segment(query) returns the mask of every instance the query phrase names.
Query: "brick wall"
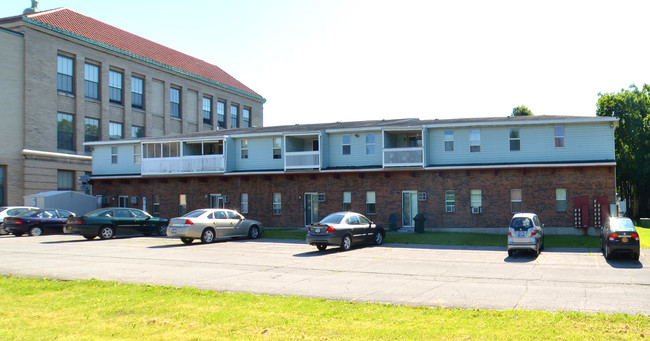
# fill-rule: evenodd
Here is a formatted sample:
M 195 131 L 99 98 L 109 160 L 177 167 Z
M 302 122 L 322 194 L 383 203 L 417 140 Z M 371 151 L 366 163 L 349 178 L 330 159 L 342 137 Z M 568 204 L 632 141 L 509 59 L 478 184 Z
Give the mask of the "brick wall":
M 398 225 L 401 225 L 402 191 L 426 192 L 427 200 L 418 202 L 418 211 L 426 215 L 425 227 L 502 227 L 507 225 L 512 217 L 510 195 L 511 189 L 522 189 L 523 211 L 537 213 L 546 227 L 572 227 L 574 223 L 573 210 L 573 198 L 577 196 L 606 196 L 612 204 L 615 199 L 615 182 L 614 167 L 576 167 L 568 168 L 468 170 L 432 171 L 425 170 L 403 171 L 258 175 L 242 175 L 156 178 L 119 180 L 93 180 L 94 194 L 115 198 L 108 206 L 115 206 L 119 195 L 147 197 L 147 210 L 151 211 L 153 195 L 160 195 L 160 216 L 173 217 L 178 215 L 179 194 L 187 194 L 187 211 L 209 206 L 209 194 L 229 195 L 230 201 L 225 207 L 240 210 L 240 193 L 248 193 L 249 212 L 246 216 L 260 221 L 267 226 L 304 226 L 304 196 L 306 192 L 325 193 L 327 199 L 319 204 L 319 218 L 342 209 L 343 191 L 352 192 L 352 211 L 366 213 L 366 191 L 376 191 L 376 214 L 368 216 L 381 226 L 388 227 L 389 214 L 398 214 Z M 473 188 L 482 190 L 482 214 L 471 214 L 470 193 Z M 567 195 L 567 212 L 556 212 L 556 188 L 565 188 Z M 456 212 L 445 213 L 445 190 L 455 190 Z M 273 192 L 282 193 L 282 215 L 272 215 L 272 196 Z M 134 207 L 142 208 L 140 198 Z

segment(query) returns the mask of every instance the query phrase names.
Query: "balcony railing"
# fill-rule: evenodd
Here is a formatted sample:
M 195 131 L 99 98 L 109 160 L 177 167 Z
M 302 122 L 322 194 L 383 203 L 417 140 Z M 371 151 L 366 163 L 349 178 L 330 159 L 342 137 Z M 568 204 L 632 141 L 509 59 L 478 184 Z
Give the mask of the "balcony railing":
M 141 161 L 141 175 L 173 174 L 213 173 L 221 173 L 225 172 L 225 164 L 223 155 L 202 155 L 200 156 L 190 156 L 163 158 L 143 158 Z
M 412 147 L 410 148 L 384 148 L 384 167 L 407 166 L 423 166 L 423 147 Z
M 304 152 L 285 152 L 285 169 L 301 169 L 320 168 L 320 155 L 319 151 L 308 151 Z

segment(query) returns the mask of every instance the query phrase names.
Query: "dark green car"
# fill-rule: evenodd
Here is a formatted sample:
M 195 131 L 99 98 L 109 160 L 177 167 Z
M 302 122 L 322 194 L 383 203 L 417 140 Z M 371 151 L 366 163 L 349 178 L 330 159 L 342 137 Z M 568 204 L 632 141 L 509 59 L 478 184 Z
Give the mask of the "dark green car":
M 67 221 L 64 227 L 64 234 L 78 234 L 83 235 L 86 239 L 91 240 L 98 236 L 102 239 L 109 239 L 118 234 L 143 234 L 146 236 L 157 234 L 165 237 L 168 223 L 168 219 L 153 217 L 146 212 L 138 209 L 130 208 L 114 208 L 104 208 L 92 211 L 84 215 L 71 217 Z

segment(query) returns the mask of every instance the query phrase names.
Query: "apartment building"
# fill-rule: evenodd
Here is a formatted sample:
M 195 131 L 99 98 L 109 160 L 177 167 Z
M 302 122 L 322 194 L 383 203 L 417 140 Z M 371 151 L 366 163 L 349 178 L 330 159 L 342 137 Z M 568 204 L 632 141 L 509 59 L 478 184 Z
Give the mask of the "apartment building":
M 547 227 L 586 229 L 599 226 L 615 207 L 615 165 L 614 133 L 618 120 L 610 117 L 530 116 L 439 120 L 402 119 L 233 129 L 167 136 L 91 142 L 93 194 L 101 196 L 105 206 L 137 207 L 164 217 L 174 217 L 196 208 L 215 207 L 232 208 L 269 226 L 305 226 L 332 212 L 350 210 L 364 213 L 383 227 L 413 228 L 415 214 L 424 214 L 427 228 L 486 227 L 506 227 L 513 213 L 531 211 L 537 213 Z
M 65 8 L 39 12 L 33 9 L 21 15 L 0 19 L 0 87 L 0 117 L 3 123 L 0 129 L 4 141 L 0 151 L 0 205 L 23 204 L 23 196 L 50 190 L 80 190 L 79 176 L 91 173 L 91 149 L 85 142 L 161 136 L 262 126 L 264 97 L 216 66 Z

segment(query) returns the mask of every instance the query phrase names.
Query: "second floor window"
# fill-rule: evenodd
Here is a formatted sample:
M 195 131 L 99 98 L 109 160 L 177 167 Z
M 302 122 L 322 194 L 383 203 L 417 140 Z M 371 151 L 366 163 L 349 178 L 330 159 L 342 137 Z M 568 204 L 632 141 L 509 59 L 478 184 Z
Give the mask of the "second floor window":
M 564 127 L 562 126 L 557 126 L 554 128 L 555 134 L 555 147 L 558 148 L 564 148 L 565 146 L 565 134 Z
M 122 104 L 123 102 L 123 95 L 122 91 L 123 87 L 122 82 L 123 84 L 123 74 L 117 71 L 109 70 L 109 100 L 111 103 Z
M 510 151 L 519 151 L 520 149 L 520 133 L 519 128 L 510 128 L 509 136 L 510 140 Z
M 454 149 L 454 134 L 453 130 L 448 130 L 444 132 L 444 143 L 445 151 L 453 151 Z
M 244 139 L 242 140 L 241 141 L 241 159 L 248 159 L 248 140 Z
M 471 129 L 470 132 L 470 152 L 480 152 L 481 143 L 480 138 L 480 129 Z
M 236 105 L 231 105 L 230 111 L 231 117 L 231 128 L 238 128 L 239 126 L 239 121 L 238 123 L 239 117 L 239 107 Z
M 111 163 L 113 164 L 117 164 L 118 162 L 118 147 L 111 147 Z
M 282 138 L 280 137 L 275 137 L 277 138 L 273 138 L 273 159 L 281 159 L 282 157 Z
M 99 120 L 92 118 L 85 118 L 84 133 L 84 142 L 99 141 L 100 137 L 100 133 Z M 85 152 L 91 152 L 91 146 L 85 146 Z
M 70 151 L 74 151 L 74 134 L 75 130 L 74 123 L 74 116 L 70 114 L 58 113 L 57 116 L 57 149 L 61 150 Z
M 133 76 L 131 82 L 131 99 L 133 108 L 144 109 L 144 95 L 143 97 L 144 89 L 144 79 L 137 77 Z
M 75 188 L 75 172 L 71 170 L 57 170 L 57 190 L 74 190 Z
M 99 67 L 96 65 L 86 63 L 84 70 L 84 89 L 85 97 L 91 99 L 99 100 Z
M 376 135 L 373 133 L 368 133 L 370 134 L 366 134 L 366 155 L 375 155 L 376 149 L 376 144 L 375 139 Z
M 181 106 L 180 89 L 176 88 L 170 88 L 170 116 L 174 118 L 181 118 Z
M 250 127 L 250 112 L 251 112 L 250 108 L 243 108 L 242 113 L 242 127 L 247 128 L 245 127 Z
M 208 125 L 212 125 L 212 119 L 213 121 L 212 114 L 212 98 L 207 97 L 203 97 L 203 123 Z
M 114 122 L 110 122 L 109 125 L 109 139 L 112 140 L 122 139 L 123 137 L 123 125 L 120 123 Z
M 71 58 L 59 55 L 57 59 L 57 90 L 64 93 L 70 94 L 74 93 L 73 81 L 74 69 L 74 60 Z
M 342 136 L 342 153 L 343 155 L 347 155 L 351 154 L 351 136 L 346 134 Z
M 217 100 L 217 115 L 218 127 L 222 128 L 226 128 L 225 117 L 225 111 L 226 103 L 223 101 L 219 100 L 218 102 Z

